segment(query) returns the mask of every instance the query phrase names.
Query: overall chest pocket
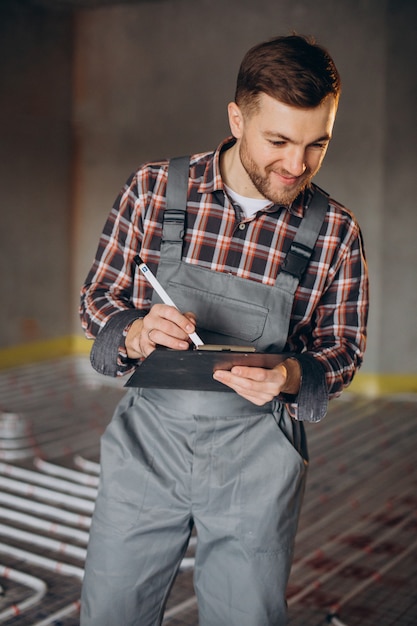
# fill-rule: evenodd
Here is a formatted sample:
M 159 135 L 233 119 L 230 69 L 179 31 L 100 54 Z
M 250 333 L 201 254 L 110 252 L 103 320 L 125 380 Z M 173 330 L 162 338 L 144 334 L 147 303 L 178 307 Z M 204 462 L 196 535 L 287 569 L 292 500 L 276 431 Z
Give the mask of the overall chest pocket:
M 236 339 L 246 343 L 255 343 L 263 334 L 268 314 L 268 308 L 258 304 L 248 303 L 248 301 L 217 293 L 212 293 L 192 286 L 180 284 L 171 279 L 168 290 L 179 309 L 183 312 L 192 311 L 197 317 L 197 326 L 199 330 L 203 329 L 215 334 Z

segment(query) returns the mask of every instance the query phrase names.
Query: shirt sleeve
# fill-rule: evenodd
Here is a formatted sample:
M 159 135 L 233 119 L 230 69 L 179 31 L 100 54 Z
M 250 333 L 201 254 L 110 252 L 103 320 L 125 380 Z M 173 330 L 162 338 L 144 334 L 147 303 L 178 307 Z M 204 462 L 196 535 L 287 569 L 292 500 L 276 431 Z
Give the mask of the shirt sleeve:
M 125 338 L 127 330 L 133 321 L 144 316 L 150 308 L 144 303 L 142 308 L 135 307 L 132 297 L 133 283 L 136 266 L 133 259 L 140 249 L 142 237 L 142 208 L 144 200 L 136 175 L 131 175 L 118 197 L 105 224 L 99 243 L 93 265 L 81 290 L 80 311 L 81 323 L 87 338 L 95 339 L 91 353 L 91 361 L 94 368 L 101 373 L 112 376 L 123 375 L 132 370 L 137 362 L 128 359 L 125 347 Z
M 361 233 L 356 222 L 352 221 L 340 243 L 338 257 L 327 271 L 326 286 L 313 316 L 312 328 L 304 350 L 294 350 L 294 356 L 301 364 L 302 376 L 300 390 L 296 397 L 287 400 L 287 406 L 292 418 L 313 422 L 318 421 L 326 415 L 328 400 L 339 396 L 351 382 L 356 372 L 361 366 L 366 345 L 366 332 L 369 298 L 368 272 Z
M 296 396 L 290 396 L 287 394 L 282 394 L 280 399 L 284 402 L 291 417 L 300 421 L 317 422 L 327 415 L 329 396 L 326 381 L 324 367 L 316 360 L 312 354 L 306 352 L 299 355 L 293 355 L 292 358 L 297 359 L 301 367 L 301 377 L 300 390 Z

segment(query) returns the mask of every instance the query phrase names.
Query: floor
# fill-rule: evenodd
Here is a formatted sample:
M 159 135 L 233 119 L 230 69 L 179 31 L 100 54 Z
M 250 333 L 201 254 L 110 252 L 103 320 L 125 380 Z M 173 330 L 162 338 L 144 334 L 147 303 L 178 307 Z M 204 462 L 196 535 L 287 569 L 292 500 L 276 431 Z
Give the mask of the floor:
M 417 442 L 417 396 L 373 399 L 358 398 L 345 393 L 342 398 L 331 403 L 329 414 L 322 423 L 308 426 L 310 457 L 309 477 L 288 593 L 289 626 L 417 626 L 417 474 L 415 461 Z M 80 590 L 89 528 L 99 473 L 99 438 L 123 390 L 120 383 L 99 376 L 92 371 L 86 358 L 72 358 L 0 372 L 0 624 L 18 626 L 78 626 Z M 171 626 L 198 626 L 198 613 L 192 585 L 194 538 L 193 538 L 168 602 L 164 623 Z

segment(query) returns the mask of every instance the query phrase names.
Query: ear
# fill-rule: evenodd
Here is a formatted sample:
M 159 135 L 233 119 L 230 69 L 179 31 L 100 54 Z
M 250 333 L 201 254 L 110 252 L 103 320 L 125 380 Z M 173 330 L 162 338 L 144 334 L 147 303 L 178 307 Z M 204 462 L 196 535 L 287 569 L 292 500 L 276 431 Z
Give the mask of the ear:
M 232 134 L 236 139 L 240 139 L 242 135 L 244 122 L 243 116 L 241 110 L 235 102 L 230 102 L 228 106 L 228 113 L 229 123 Z

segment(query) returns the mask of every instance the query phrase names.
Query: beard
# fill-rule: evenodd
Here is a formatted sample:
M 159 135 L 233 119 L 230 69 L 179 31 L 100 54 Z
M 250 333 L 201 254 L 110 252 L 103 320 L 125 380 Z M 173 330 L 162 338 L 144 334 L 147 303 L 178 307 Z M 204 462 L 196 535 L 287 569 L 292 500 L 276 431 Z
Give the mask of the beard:
M 239 151 L 240 159 L 242 164 L 252 183 L 259 193 L 267 199 L 278 205 L 290 206 L 297 197 L 310 183 L 316 172 L 312 172 L 308 169 L 299 177 L 297 183 L 287 190 L 283 189 L 274 189 L 271 180 L 271 172 L 275 170 L 272 167 L 266 167 L 263 174 L 258 166 L 252 158 L 248 150 L 246 142 L 242 140 Z M 290 174 L 284 170 L 276 170 L 275 171 L 284 176 L 290 176 Z

